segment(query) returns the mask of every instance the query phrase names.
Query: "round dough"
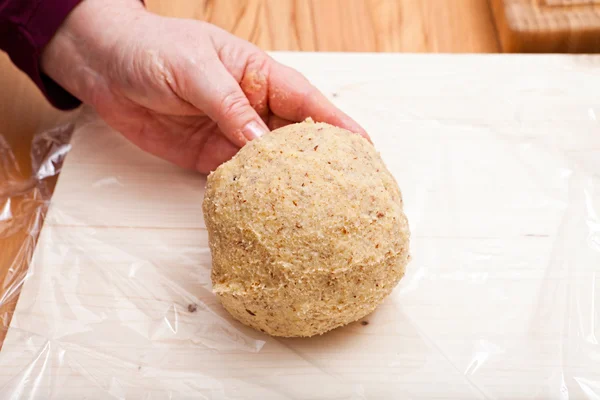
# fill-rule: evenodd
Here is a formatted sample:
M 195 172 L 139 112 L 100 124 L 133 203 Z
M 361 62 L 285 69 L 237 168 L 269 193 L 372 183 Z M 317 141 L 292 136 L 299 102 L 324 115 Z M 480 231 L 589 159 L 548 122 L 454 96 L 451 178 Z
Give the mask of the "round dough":
M 248 144 L 231 160 L 209 175 L 203 207 L 213 262 L 212 278 L 213 288 L 223 305 L 236 319 L 249 326 L 275 336 L 294 337 L 320 334 L 357 320 L 372 312 L 392 290 L 403 276 L 409 259 L 409 227 L 402 209 L 401 193 L 394 179 L 371 144 L 360 136 L 327 124 L 309 121 L 280 128 Z

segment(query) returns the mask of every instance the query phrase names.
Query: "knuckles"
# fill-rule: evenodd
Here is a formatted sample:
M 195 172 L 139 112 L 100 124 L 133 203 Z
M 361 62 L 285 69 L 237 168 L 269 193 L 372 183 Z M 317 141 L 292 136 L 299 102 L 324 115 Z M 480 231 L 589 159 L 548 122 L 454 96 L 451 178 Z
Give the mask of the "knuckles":
M 247 112 L 249 105 L 248 99 L 245 96 L 242 91 L 237 91 L 226 94 L 220 101 L 218 108 L 222 114 L 224 119 L 235 119 L 240 116 Z

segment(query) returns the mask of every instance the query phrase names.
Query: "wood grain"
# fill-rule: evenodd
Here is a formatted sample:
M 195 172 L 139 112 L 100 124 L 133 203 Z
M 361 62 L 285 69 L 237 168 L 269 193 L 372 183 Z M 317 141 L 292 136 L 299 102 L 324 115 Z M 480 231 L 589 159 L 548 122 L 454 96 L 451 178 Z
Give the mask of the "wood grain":
M 31 276 L 25 283 L 0 359 L 0 386 L 4 396 L 32 398 L 248 398 L 475 399 L 560 398 L 565 392 L 573 399 L 597 398 L 600 378 L 597 357 L 600 273 L 598 214 L 600 207 L 598 104 L 600 57 L 355 54 L 275 54 L 275 58 L 305 73 L 330 98 L 367 128 L 387 165 L 401 186 L 411 229 L 411 260 L 405 278 L 387 301 L 364 321 L 310 340 L 276 340 L 239 326 L 222 310 L 210 289 L 210 255 L 201 207 L 205 177 L 181 170 L 142 152 L 91 115 L 84 116 L 61 175 L 36 250 Z
M 568 53 L 600 53 L 600 2 L 596 0 L 491 0 L 497 28 L 502 47 L 505 52 Z
M 180 17 L 191 17 L 211 22 L 238 36 L 250 41 L 267 50 L 394 52 L 498 52 L 498 47 L 491 12 L 487 0 L 312 0 L 305 1 L 277 0 L 246 0 L 192 1 L 148 0 L 148 7 L 159 14 Z

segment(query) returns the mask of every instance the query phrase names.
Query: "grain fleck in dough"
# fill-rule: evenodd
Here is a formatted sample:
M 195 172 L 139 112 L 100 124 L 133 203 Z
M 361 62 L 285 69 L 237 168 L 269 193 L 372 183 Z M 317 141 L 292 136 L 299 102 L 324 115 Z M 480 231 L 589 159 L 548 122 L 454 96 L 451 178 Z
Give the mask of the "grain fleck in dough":
M 403 276 L 409 259 L 409 227 L 403 211 L 401 194 L 394 179 L 371 144 L 358 135 L 326 124 L 308 121 L 281 128 L 245 146 L 233 159 L 219 167 L 209 178 L 203 207 L 213 261 L 212 279 L 214 290 L 225 308 L 238 320 L 245 324 L 274 336 L 292 337 L 317 335 L 357 320 L 372 312 L 392 290 Z

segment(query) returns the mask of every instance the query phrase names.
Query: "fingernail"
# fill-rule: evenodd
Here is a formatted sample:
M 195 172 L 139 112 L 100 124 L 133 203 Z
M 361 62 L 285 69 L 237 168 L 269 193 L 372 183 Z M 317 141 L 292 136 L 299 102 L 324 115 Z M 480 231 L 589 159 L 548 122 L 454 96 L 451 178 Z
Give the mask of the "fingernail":
M 265 126 L 255 121 L 252 121 L 246 124 L 242 130 L 243 135 L 249 140 L 252 140 L 260 137 L 267 133 L 268 133 L 268 128 Z

